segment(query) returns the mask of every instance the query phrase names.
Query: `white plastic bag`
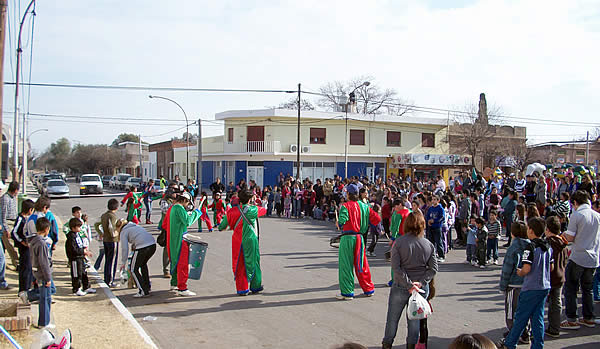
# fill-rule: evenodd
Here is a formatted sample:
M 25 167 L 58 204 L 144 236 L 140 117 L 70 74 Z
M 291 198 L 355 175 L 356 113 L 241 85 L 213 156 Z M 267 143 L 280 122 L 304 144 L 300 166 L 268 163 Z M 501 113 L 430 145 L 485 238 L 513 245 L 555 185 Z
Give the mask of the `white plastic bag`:
M 419 294 L 419 291 L 424 293 L 423 289 L 418 291 L 413 291 L 409 299 L 407 309 L 407 316 L 409 320 L 419 320 L 427 318 L 432 312 L 432 310 L 428 302 L 424 297 Z

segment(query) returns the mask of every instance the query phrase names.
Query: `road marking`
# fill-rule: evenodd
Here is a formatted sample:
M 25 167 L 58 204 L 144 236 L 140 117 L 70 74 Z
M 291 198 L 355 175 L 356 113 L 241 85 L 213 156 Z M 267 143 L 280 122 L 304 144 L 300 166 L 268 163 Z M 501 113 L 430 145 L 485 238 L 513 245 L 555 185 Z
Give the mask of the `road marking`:
M 100 277 L 98 273 L 94 267 L 90 265 L 89 269 L 91 272 L 92 276 L 94 276 L 98 284 L 104 291 L 107 296 L 111 301 L 116 308 L 123 316 L 126 319 L 130 322 L 147 344 L 149 344 L 153 348 L 158 349 L 157 345 L 156 345 L 152 339 L 146 332 L 129 311 L 123 304 L 113 293 L 110 289 Z

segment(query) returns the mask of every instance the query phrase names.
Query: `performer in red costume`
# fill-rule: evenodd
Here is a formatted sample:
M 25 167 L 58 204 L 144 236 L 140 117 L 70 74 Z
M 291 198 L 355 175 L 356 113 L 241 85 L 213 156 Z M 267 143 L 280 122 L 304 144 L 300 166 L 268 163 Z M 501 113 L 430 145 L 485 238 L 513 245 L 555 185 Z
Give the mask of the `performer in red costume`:
M 219 194 L 218 192 L 214 194 L 213 199 L 213 203 L 207 207 L 212 209 L 214 214 L 213 219 L 213 226 L 217 226 L 221 223 L 223 215 L 225 214 L 225 205 L 221 197 L 220 192 Z
M 239 205 L 236 197 L 232 199 L 233 207 L 228 210 L 223 220 L 219 226 L 219 230 L 224 230 L 229 226 L 233 229 L 232 242 L 232 266 L 238 295 L 243 296 L 247 295 L 250 291 L 257 294 L 263 290 L 259 248 L 257 218 L 266 214 L 266 209 L 249 204 L 253 197 L 253 193 L 247 190 L 244 190 L 239 193 Z

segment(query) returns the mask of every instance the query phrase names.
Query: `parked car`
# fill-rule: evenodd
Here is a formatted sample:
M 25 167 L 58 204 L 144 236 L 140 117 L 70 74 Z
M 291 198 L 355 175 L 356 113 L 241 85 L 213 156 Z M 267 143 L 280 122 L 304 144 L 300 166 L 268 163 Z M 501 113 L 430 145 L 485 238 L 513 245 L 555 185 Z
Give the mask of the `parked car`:
M 82 174 L 79 187 L 80 191 L 80 195 L 83 195 L 91 193 L 103 194 L 103 184 L 100 176 L 96 174 Z
M 129 177 L 125 183 L 125 188 L 128 188 L 135 187 L 139 189 L 141 184 L 141 178 L 135 177 Z
M 69 198 L 69 188 L 67 184 L 64 180 L 60 179 L 51 179 L 46 182 L 46 186 L 45 190 L 46 194 L 50 197 L 64 197 Z
M 59 179 L 64 181 L 61 175 L 56 173 L 50 173 L 52 174 L 47 174 L 42 176 L 40 183 L 41 184 L 38 188 L 38 191 L 42 194 L 46 192 L 46 188 L 48 180 Z
M 133 176 L 130 175 L 121 173 L 123 174 L 117 174 L 117 176 L 116 185 L 117 189 L 125 189 L 126 187 L 126 183 L 129 178 Z
M 117 176 L 112 176 L 109 181 L 109 186 L 108 184 L 109 188 L 111 188 L 116 189 L 117 187 Z
M 102 176 L 102 182 L 104 187 L 110 187 L 110 179 L 114 176 Z

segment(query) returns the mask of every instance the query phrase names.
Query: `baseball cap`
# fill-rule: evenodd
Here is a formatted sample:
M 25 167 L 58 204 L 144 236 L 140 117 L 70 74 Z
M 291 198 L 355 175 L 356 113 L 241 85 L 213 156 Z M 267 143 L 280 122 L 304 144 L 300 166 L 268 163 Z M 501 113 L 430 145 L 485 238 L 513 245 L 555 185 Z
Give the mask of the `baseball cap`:
M 355 195 L 359 193 L 359 189 L 357 185 L 355 184 L 350 184 L 347 186 L 347 190 L 348 194 L 353 194 Z
M 192 202 L 193 200 L 191 195 L 189 192 L 185 192 L 179 195 L 185 198 L 189 201 Z

